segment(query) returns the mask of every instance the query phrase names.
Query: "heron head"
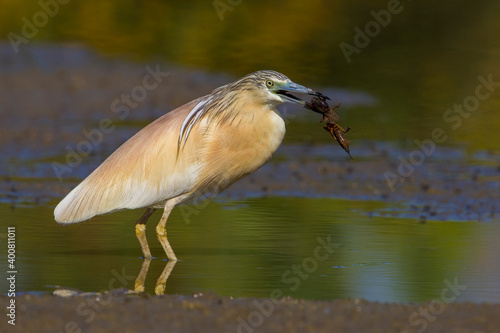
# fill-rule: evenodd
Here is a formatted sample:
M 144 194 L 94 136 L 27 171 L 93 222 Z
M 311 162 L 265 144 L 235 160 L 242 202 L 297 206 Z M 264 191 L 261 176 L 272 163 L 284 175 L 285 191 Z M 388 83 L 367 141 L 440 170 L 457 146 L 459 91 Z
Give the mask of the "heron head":
M 292 94 L 303 94 L 328 97 L 312 89 L 300 85 L 293 82 L 286 76 L 278 72 L 269 70 L 263 70 L 261 71 L 255 72 L 247 76 L 257 87 L 260 92 L 262 97 L 266 99 L 266 102 L 276 105 L 288 102 L 297 104 L 303 107 L 305 106 L 305 101 Z

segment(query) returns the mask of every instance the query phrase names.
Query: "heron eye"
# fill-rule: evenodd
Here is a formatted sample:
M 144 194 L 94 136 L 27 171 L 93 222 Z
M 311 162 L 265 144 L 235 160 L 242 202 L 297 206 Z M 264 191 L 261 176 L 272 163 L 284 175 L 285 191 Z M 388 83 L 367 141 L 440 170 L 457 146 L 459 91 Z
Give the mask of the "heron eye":
M 268 87 L 272 87 L 274 84 L 274 82 L 270 80 L 268 80 L 267 82 L 266 80 L 266 84 Z

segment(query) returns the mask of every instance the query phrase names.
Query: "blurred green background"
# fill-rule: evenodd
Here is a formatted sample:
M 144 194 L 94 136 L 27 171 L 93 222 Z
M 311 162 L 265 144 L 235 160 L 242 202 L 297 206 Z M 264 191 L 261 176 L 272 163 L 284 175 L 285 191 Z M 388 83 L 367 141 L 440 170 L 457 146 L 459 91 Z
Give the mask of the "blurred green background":
M 474 92 L 478 75 L 499 74 L 500 36 L 500 4 L 493 0 L 474 2 L 464 0 L 437 2 L 426 0 L 399 2 L 400 13 L 392 15 L 389 24 L 373 37 L 368 45 L 352 55 L 352 62 L 348 64 L 339 45 L 344 42 L 354 45 L 355 27 L 364 30 L 367 23 L 374 20 L 371 11 L 387 10 L 388 1 L 246 1 L 232 7 L 227 1 L 218 1 L 228 6 L 218 12 L 212 1 L 91 1 L 71 1 L 59 6 L 57 14 L 41 27 L 33 39 L 37 42 L 76 43 L 92 47 L 100 53 L 114 56 L 118 59 L 147 61 L 160 59 L 175 64 L 208 71 L 230 73 L 236 78 L 259 69 L 274 69 L 305 85 L 332 86 L 365 91 L 376 96 L 380 102 L 380 107 L 363 113 L 364 121 L 355 124 L 359 134 L 376 132 L 382 139 L 428 138 L 433 127 L 442 125 L 443 112 Z M 461 126 L 460 131 L 450 133 L 453 137 L 447 144 L 464 141 L 474 149 L 498 149 L 500 93 L 480 104 L 480 109 Z M 0 35 L 6 37 L 9 32 L 21 33 L 24 16 L 30 21 L 41 8 L 37 1 L 9 1 L 1 0 Z

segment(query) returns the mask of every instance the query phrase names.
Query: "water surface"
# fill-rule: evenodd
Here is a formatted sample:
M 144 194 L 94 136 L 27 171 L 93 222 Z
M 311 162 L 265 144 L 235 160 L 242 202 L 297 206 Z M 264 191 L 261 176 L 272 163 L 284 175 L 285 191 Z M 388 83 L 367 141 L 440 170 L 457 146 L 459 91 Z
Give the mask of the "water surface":
M 166 292 L 170 294 L 190 294 L 196 292 L 213 291 L 221 295 L 239 297 L 269 297 L 276 288 L 286 296 L 311 299 L 363 298 L 378 301 L 423 301 L 439 297 L 448 280 L 452 284 L 456 280 L 467 287 L 458 301 L 496 302 L 500 300 L 500 267 L 497 260 L 500 248 L 496 240 L 500 234 L 500 225 L 474 222 L 430 222 L 420 224 L 411 219 L 368 217 L 365 211 L 380 207 L 382 203 L 324 199 L 288 198 L 271 197 L 238 201 L 228 200 L 211 202 L 198 214 L 185 220 L 180 209 L 175 209 L 168 223 L 169 239 L 179 259 L 166 283 Z M 87 291 L 99 291 L 122 287 L 133 290 L 135 279 L 141 267 L 140 249 L 134 233 L 134 222 L 142 212 L 137 210 L 96 217 L 90 222 L 61 227 L 52 221 L 52 207 L 20 207 L 13 209 L 3 203 L 0 207 L 0 216 L 3 221 L 17 221 L 17 242 L 18 290 L 22 292 L 51 292 L 57 286 Z M 161 257 L 152 261 L 146 282 L 146 292 L 154 293 L 155 282 L 166 265 L 161 247 L 155 238 L 153 225 L 161 214 L 154 213 L 148 233 L 153 255 Z M 323 250 L 325 243 L 332 243 L 333 253 Z M 117 275 L 124 278 L 116 280 Z

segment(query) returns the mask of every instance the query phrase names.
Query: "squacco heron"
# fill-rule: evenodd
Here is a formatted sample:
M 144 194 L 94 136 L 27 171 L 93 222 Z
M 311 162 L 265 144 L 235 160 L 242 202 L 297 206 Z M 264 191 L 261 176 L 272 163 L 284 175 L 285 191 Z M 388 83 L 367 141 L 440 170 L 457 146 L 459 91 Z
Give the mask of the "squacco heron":
M 234 182 L 258 169 L 267 161 L 280 145 L 285 134 L 285 124 L 276 106 L 289 101 L 305 107 L 305 102 L 290 93 L 298 93 L 321 96 L 321 93 L 294 83 L 287 76 L 274 71 L 265 70 L 252 73 L 234 82 L 215 89 L 212 93 L 185 104 L 159 118 L 144 128 L 123 144 L 58 204 L 54 212 L 55 220 L 62 224 L 81 222 L 97 215 L 124 209 L 147 208 L 146 212 L 136 223 L 136 235 L 141 246 L 144 258 L 152 258 L 146 236 L 146 222 L 156 209 L 165 209 L 156 229 L 157 236 L 169 260 L 176 261 L 176 256 L 167 238 L 166 223 L 170 213 L 176 205 L 187 203 L 207 194 L 218 194 Z

